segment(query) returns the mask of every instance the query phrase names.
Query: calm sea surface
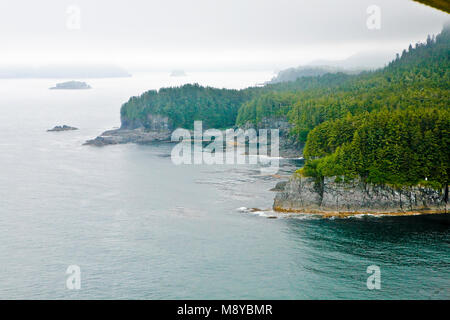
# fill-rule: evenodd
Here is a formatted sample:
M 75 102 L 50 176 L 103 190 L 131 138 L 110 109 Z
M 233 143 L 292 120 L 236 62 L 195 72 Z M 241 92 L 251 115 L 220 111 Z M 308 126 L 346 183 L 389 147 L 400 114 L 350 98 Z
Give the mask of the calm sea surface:
M 300 215 L 269 220 L 274 193 L 269 191 L 279 179 L 261 175 L 257 167 L 248 165 L 224 166 L 191 165 L 175 166 L 170 159 L 171 145 L 161 144 L 148 146 L 120 145 L 101 148 L 81 145 L 84 141 L 120 124 L 119 112 L 121 104 L 130 97 L 150 89 L 190 82 L 219 87 L 241 88 L 271 79 L 271 72 L 250 73 L 193 73 L 189 77 L 171 78 L 166 74 L 138 74 L 131 78 L 86 80 L 94 89 L 82 91 L 47 90 L 62 79 L 0 80 L 0 299 L 86 299 L 142 299 L 200 299 L 229 298 L 318 299 L 356 298 L 360 299 L 399 298 L 450 299 L 450 218 L 434 216 L 377 218 L 368 216 L 345 219 L 323 219 Z M 66 270 L 69 265 L 78 265 L 81 270 L 81 290 L 66 289 Z M 366 268 L 371 265 L 379 266 L 381 271 L 381 290 L 368 290 Z M 45 130 L 63 124 L 79 127 L 78 131 L 51 133 Z M 295 169 L 296 163 L 284 161 L 280 174 L 287 175 Z M 257 214 L 237 209 L 241 207 L 267 209 Z

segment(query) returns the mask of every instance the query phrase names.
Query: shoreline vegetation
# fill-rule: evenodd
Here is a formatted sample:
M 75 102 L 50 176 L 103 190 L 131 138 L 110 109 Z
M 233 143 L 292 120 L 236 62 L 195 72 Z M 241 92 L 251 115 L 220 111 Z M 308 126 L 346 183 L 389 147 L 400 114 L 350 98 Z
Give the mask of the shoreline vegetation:
M 192 84 L 157 90 L 150 90 L 137 97 L 131 97 L 121 108 L 121 129 L 109 131 L 85 143 L 98 146 L 121 143 L 146 143 L 168 139 L 175 128 L 193 129 L 194 120 L 202 120 L 204 128 L 238 128 L 247 129 L 280 128 L 280 149 L 291 147 L 296 158 L 304 156 L 305 164 L 297 173 L 310 180 L 312 192 L 308 195 L 317 203 L 325 196 L 323 180 L 333 178 L 333 183 L 342 187 L 340 197 L 355 193 L 356 182 L 373 189 L 387 188 L 383 199 L 376 194 L 366 198 L 382 200 L 389 209 L 364 207 L 357 199 L 346 199 L 351 210 L 338 206 L 337 212 L 344 215 L 362 211 L 405 215 L 402 202 L 388 196 L 386 192 L 403 194 L 405 189 L 424 186 L 429 194 L 420 194 L 420 201 L 431 202 L 440 207 L 448 202 L 448 187 L 450 180 L 450 107 L 450 25 L 446 25 L 438 36 L 428 36 L 425 42 L 411 45 L 383 68 L 352 74 L 336 72 L 298 78 L 294 81 L 274 83 L 238 90 L 219 89 Z M 304 196 L 291 188 L 290 193 L 293 199 L 289 205 L 277 205 L 282 190 L 275 199 L 274 208 L 305 212 L 311 210 L 301 202 L 294 200 Z M 428 213 L 426 204 L 415 204 L 411 212 L 421 213 L 420 206 Z

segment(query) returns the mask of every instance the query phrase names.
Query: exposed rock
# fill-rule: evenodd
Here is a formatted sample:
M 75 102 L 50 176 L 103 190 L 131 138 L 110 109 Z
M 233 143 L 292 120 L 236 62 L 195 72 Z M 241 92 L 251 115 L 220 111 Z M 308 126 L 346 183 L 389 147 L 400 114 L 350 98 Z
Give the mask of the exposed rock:
M 131 130 L 124 129 L 120 129 L 105 131 L 99 136 L 94 139 L 87 141 L 83 144 L 88 145 L 101 146 L 117 144 L 133 143 L 144 144 L 161 141 L 170 141 L 171 131 L 165 130 L 156 131 L 152 130 L 148 130 L 143 128 L 140 128 Z
M 173 127 L 168 117 L 155 114 L 149 114 L 145 120 L 145 124 L 140 120 L 131 120 L 121 115 L 121 128 L 119 129 L 105 131 L 99 136 L 94 139 L 86 141 L 84 144 L 86 145 L 103 146 L 107 145 L 131 143 L 144 144 L 161 141 L 170 141 L 172 130 L 173 132 Z
M 270 191 L 274 191 L 279 192 L 284 191 L 286 185 L 288 181 L 281 181 L 276 184 L 274 188 L 270 189 Z
M 175 129 L 169 117 L 156 114 L 148 114 L 145 119 L 130 119 L 123 115 L 121 117 L 121 128 L 117 130 L 112 130 L 104 132 L 98 137 L 92 140 L 89 140 L 84 144 L 100 146 L 112 144 L 135 143 L 148 143 L 156 141 L 161 141 L 170 140 L 170 134 Z M 254 128 L 255 130 L 264 129 L 279 129 L 280 137 L 279 142 L 279 156 L 286 158 L 299 158 L 302 154 L 302 148 L 289 133 L 292 126 L 285 118 L 265 118 L 256 126 L 249 123 L 240 128 L 244 130 Z M 270 152 L 270 139 L 269 141 L 268 151 Z
M 147 122 L 145 127 L 150 130 L 163 131 L 171 131 L 174 129 L 173 126 L 169 120 L 170 119 L 166 116 L 149 114 L 147 117 Z
M 148 114 L 144 120 L 136 119 L 130 119 L 125 116 L 121 115 L 121 129 L 126 129 L 130 130 L 135 129 L 144 128 L 148 130 L 157 130 L 155 131 L 167 130 L 172 131 L 174 128 L 171 122 L 167 116 L 160 115 L 156 114 Z
M 365 183 L 358 179 L 351 182 L 335 182 L 335 177 L 327 177 L 318 182 L 313 178 L 300 176 L 296 173 L 285 186 L 283 191 L 278 193 L 275 198 L 273 206 L 274 210 L 279 211 L 291 212 L 322 213 L 332 212 L 343 213 L 357 213 L 366 212 L 384 213 L 407 212 L 447 212 L 447 203 L 445 190 L 435 190 L 431 188 L 419 186 L 409 187 L 405 187 L 400 189 L 385 185 L 376 185 Z
M 61 126 L 55 126 L 54 128 L 46 130 L 49 132 L 54 132 L 65 131 L 78 130 L 78 128 L 65 125 Z

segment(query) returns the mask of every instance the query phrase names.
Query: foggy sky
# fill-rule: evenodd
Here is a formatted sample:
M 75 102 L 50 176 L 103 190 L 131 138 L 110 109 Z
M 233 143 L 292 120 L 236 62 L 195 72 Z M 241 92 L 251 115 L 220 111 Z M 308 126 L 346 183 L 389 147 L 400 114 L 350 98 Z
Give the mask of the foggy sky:
M 7 64 L 30 62 L 35 64 L 55 62 L 111 62 L 132 68 L 143 67 L 174 67 L 189 68 L 219 66 L 230 67 L 280 67 L 293 66 L 317 59 L 341 59 L 360 51 L 387 50 L 399 51 L 410 43 L 424 40 L 428 34 L 436 34 L 441 30 L 443 23 L 449 20 L 449 15 L 440 11 L 409 0 L 388 1 L 384 0 L 327 0 L 304 1 L 298 0 L 132 0 L 123 1 L 91 0 L 38 0 L 1 0 L 0 5 L 0 63 Z M 381 30 L 369 30 L 366 25 L 367 16 L 366 10 L 369 5 L 378 5 L 381 10 Z M 66 27 L 68 16 L 67 9 L 71 4 L 80 8 L 80 29 L 70 29 Z

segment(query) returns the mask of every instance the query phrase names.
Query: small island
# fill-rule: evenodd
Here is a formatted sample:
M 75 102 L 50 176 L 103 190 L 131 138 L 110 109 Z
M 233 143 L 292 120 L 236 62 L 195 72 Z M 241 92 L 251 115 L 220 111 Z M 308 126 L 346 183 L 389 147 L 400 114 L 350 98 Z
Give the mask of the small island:
M 173 70 L 170 75 L 172 77 L 182 77 L 187 76 L 187 75 L 184 70 Z
M 91 89 L 91 86 L 84 82 L 76 81 L 67 81 L 69 82 L 57 83 L 55 87 L 48 88 L 53 90 L 56 89 L 78 89 L 76 90 L 83 89 Z
M 55 126 L 54 128 L 46 130 L 48 131 L 46 132 L 54 132 L 67 131 L 78 130 L 78 128 L 65 125 L 61 126 Z

